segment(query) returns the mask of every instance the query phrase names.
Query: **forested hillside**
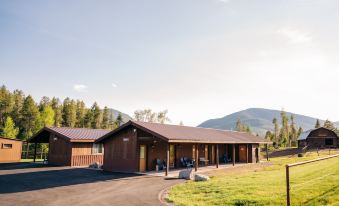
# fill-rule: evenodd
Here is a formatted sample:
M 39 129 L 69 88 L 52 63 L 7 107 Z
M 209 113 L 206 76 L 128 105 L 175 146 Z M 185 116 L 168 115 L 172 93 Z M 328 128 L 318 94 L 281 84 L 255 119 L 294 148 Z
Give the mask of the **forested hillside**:
M 45 96 L 38 102 L 33 99 L 31 95 L 25 95 L 23 91 L 19 90 L 10 91 L 3 85 L 0 89 L 0 136 L 3 136 L 13 138 L 26 139 L 30 137 L 42 128 L 46 126 L 65 127 L 94 128 L 113 129 L 122 123 L 131 119 L 129 116 L 118 111 L 107 107 L 101 108 L 95 101 L 90 108 L 87 108 L 85 104 L 82 100 L 77 100 L 66 98 L 62 101 L 59 98 L 55 97 L 50 98 Z

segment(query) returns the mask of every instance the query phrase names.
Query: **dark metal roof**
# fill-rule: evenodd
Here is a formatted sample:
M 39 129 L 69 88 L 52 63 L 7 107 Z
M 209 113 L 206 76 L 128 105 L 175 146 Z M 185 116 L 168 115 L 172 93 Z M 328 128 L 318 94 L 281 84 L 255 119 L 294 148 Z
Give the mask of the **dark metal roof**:
M 304 132 L 300 134 L 300 135 L 297 140 L 305 140 L 310 137 L 312 136 L 310 136 L 312 132 L 318 130 L 322 130 L 320 129 L 326 130 L 332 133 L 333 135 L 333 137 L 338 137 L 336 133 L 335 132 L 335 131 L 322 127 L 319 128 L 311 129 Z
M 95 141 L 98 142 L 103 141 L 104 139 L 112 137 L 116 133 L 128 126 L 132 125 L 139 129 L 143 130 L 153 135 L 163 139 L 169 142 L 181 142 L 204 143 L 271 143 L 263 138 L 259 137 L 246 133 L 233 131 L 214 129 L 196 127 L 192 127 L 175 125 L 163 124 L 153 123 L 134 121 L 130 121 L 125 124 L 102 137 Z
M 61 136 L 68 139 L 70 141 L 88 142 L 92 142 L 110 132 L 110 130 L 101 129 L 97 129 L 77 128 L 57 127 L 46 127 L 41 130 L 35 135 L 31 138 L 29 140 L 30 142 L 34 142 L 36 141 L 47 132 L 51 133 L 51 132 Z

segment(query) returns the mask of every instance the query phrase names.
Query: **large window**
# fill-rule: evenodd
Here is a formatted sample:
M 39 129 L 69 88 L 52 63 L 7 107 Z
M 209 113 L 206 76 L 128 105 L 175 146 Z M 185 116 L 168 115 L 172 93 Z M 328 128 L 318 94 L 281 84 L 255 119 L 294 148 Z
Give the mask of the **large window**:
M 333 145 L 333 139 L 331 139 L 327 138 L 326 140 L 325 138 L 325 145 Z
M 104 144 L 93 144 L 92 153 L 93 154 L 102 154 L 104 150 L 103 145 Z

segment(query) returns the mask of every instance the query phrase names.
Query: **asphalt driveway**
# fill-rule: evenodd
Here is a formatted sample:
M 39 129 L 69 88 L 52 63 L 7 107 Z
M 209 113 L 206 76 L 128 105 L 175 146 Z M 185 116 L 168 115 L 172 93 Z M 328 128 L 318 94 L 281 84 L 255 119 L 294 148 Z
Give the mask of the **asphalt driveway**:
M 158 199 L 158 195 L 161 190 L 182 181 L 177 179 L 165 179 L 162 177 L 156 177 L 119 173 L 110 173 L 96 170 L 81 168 L 59 167 L 50 167 L 39 164 L 25 163 L 17 163 L 15 164 L 0 164 L 0 200 L 1 206 L 13 205 L 18 206 L 24 205 L 28 206 L 32 205 L 36 206 L 45 205 L 65 206 L 70 205 L 74 206 L 81 205 L 161 205 Z

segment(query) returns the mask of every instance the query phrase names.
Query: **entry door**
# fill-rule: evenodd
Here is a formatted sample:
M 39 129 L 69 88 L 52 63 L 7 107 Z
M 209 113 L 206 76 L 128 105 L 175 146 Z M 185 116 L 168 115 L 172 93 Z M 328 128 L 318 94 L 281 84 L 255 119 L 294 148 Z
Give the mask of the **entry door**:
M 215 164 L 215 146 L 213 145 L 211 145 L 211 151 L 210 156 L 211 158 L 210 157 L 211 164 Z
M 246 162 L 246 154 L 247 156 L 246 150 L 246 148 L 247 150 L 246 145 L 239 145 L 239 161 L 242 162 Z
M 139 171 L 142 172 L 146 171 L 146 145 L 140 145 L 140 152 L 139 159 L 140 157 L 139 162 Z
M 205 145 L 205 155 L 204 156 L 205 160 L 209 160 L 208 146 L 209 145 Z

